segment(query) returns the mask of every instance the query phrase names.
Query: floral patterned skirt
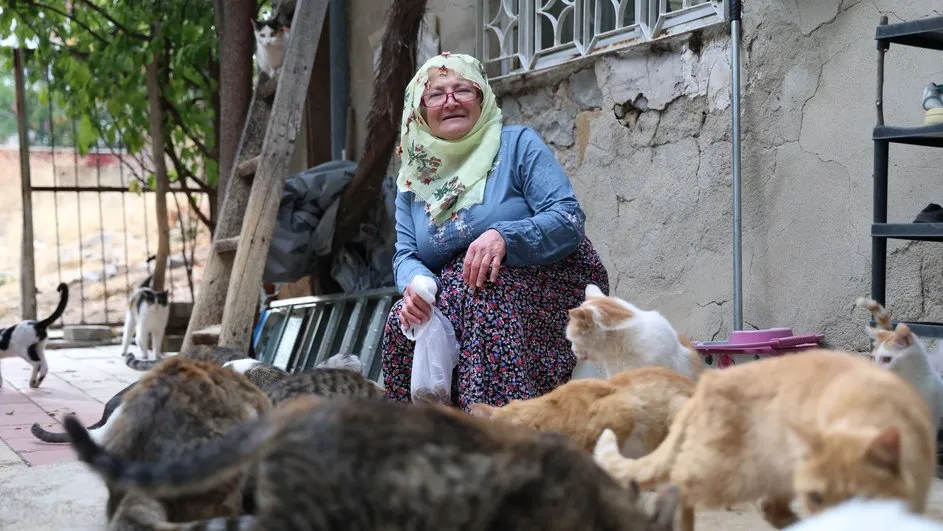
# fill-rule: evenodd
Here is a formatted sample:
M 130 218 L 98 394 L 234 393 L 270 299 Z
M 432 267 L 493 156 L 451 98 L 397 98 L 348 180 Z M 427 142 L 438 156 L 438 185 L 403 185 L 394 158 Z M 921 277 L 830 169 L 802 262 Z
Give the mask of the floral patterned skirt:
M 532 398 L 550 391 L 569 380 L 577 361 L 565 336 L 569 309 L 579 306 L 584 301 L 586 284 L 594 283 L 606 294 L 609 290 L 608 275 L 590 241 L 584 238 L 576 250 L 562 260 L 553 264 L 501 269 L 496 283 L 487 282 L 483 288 L 473 292 L 462 279 L 464 254 L 456 257 L 444 267 L 439 277 L 441 289 L 437 306 L 453 325 L 460 348 L 460 360 L 453 375 L 452 394 L 453 404 L 467 410 L 471 404 L 479 402 L 500 406 L 514 399 Z M 405 402 L 410 400 L 410 382 L 414 342 L 406 338 L 400 329 L 399 312 L 402 300 L 393 306 L 385 328 L 381 354 L 387 395 L 394 400 Z

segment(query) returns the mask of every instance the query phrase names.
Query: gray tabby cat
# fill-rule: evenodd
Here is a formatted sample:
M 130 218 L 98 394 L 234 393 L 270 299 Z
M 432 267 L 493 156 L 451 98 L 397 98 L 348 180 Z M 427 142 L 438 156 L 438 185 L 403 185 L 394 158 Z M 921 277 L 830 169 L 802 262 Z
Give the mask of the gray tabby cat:
M 108 481 L 150 496 L 198 496 L 257 462 L 259 477 L 256 495 L 260 506 L 253 518 L 216 518 L 203 526 L 164 524 L 161 529 L 233 529 L 299 531 L 371 530 L 449 531 L 520 530 L 563 531 L 670 531 L 680 495 L 674 486 L 660 493 L 653 515 L 647 515 L 641 507 L 637 485 L 624 489 L 594 463 L 591 455 L 574 446 L 565 436 L 488 423 L 451 408 L 358 399 L 304 397 L 285 402 L 263 418 L 241 425 L 225 436 L 185 453 L 161 459 L 132 461 L 97 445 L 73 415 L 63 419 L 79 457 Z
M 96 447 L 104 449 L 111 455 L 124 459 L 145 461 L 181 458 L 196 448 L 225 435 L 243 423 L 256 419 L 271 410 L 271 403 L 262 391 L 243 375 L 210 362 L 195 361 L 177 356 L 167 360 L 144 375 L 135 387 L 127 392 L 120 407 L 121 414 L 111 416 L 103 433 L 97 437 Z M 230 475 L 195 496 L 158 496 L 170 521 L 198 520 L 218 516 L 236 516 L 242 512 L 243 488 L 248 470 L 232 469 Z M 134 526 L 114 518 L 116 514 L 126 514 L 137 498 L 133 496 L 125 500 L 127 486 L 117 482 L 106 481 L 109 493 L 106 512 L 113 529 L 134 529 Z M 83 426 L 81 431 L 86 440 L 92 440 Z
M 265 391 L 274 405 L 289 399 L 305 395 L 313 395 L 327 398 L 339 396 L 353 396 L 365 398 L 385 398 L 385 391 L 361 373 L 361 365 L 358 357 L 348 353 L 342 353 L 334 356 L 310 370 L 290 375 L 270 386 Z
M 178 355 L 169 359 L 178 357 L 198 361 L 204 361 L 220 365 L 233 360 L 248 359 L 245 352 L 232 348 L 215 346 L 197 345 Z M 101 418 L 87 429 L 92 431 L 94 438 L 105 427 L 107 422 L 116 412 L 120 413 L 120 407 L 124 395 L 138 383 L 134 382 L 113 396 L 106 404 Z M 31 433 L 41 441 L 49 443 L 70 443 L 67 432 L 49 432 L 38 423 L 34 423 L 31 428 Z M 149 370 L 165 360 L 137 360 L 130 353 L 126 359 L 129 366 L 141 370 Z M 147 369 L 139 368 L 146 365 Z M 252 382 L 252 376 L 248 377 Z

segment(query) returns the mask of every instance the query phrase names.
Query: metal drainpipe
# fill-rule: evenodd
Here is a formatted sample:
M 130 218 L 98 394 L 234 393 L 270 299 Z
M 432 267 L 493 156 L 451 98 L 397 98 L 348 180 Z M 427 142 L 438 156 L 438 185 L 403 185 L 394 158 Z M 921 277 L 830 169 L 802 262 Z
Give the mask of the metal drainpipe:
M 733 203 L 732 207 L 733 227 L 733 330 L 743 330 L 742 301 L 742 283 L 741 212 L 741 147 L 740 98 L 741 94 L 740 81 L 740 58 L 742 0 L 729 0 L 731 39 L 732 99 L 732 142 L 733 146 L 732 161 L 732 187 Z
M 330 0 L 329 9 L 330 67 L 330 107 L 331 129 L 331 149 L 332 159 L 350 158 L 352 154 L 344 153 L 347 134 L 347 112 L 349 100 L 349 64 L 347 30 L 347 0 Z

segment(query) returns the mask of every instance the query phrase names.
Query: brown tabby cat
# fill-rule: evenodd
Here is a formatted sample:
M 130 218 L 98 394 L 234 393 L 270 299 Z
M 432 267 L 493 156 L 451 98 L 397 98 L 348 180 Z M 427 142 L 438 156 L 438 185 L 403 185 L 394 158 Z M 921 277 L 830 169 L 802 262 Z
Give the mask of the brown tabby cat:
M 270 410 L 272 406 L 266 395 L 243 375 L 215 364 L 177 357 L 167 359 L 143 376 L 135 387 L 127 392 L 121 405 L 121 412 L 101 438 L 101 445 L 112 455 L 125 459 L 147 461 L 179 458 L 192 452 L 195 448 L 226 434 L 239 424 L 254 419 Z M 245 474 L 240 470 L 231 474 L 223 481 L 196 496 L 160 497 L 170 521 L 182 521 L 240 514 L 242 505 L 242 488 Z M 118 512 L 127 489 L 121 483 L 107 482 L 109 496 L 106 513 L 114 529 L 125 529 L 122 522 L 111 518 Z M 87 439 L 88 433 L 83 427 L 82 433 Z
M 245 352 L 233 348 L 214 346 L 197 345 L 192 347 L 176 356 L 197 361 L 205 361 L 220 365 L 233 360 L 250 359 Z M 102 416 L 97 422 L 87 428 L 89 430 L 100 431 L 115 412 L 119 410 L 124 395 L 139 383 L 134 382 L 113 396 L 105 405 Z M 38 423 L 34 423 L 31 428 L 31 433 L 39 440 L 49 443 L 69 443 L 68 435 L 64 432 L 51 432 L 45 429 Z M 135 364 L 131 366 L 131 361 L 128 361 L 129 365 L 137 370 L 146 370 L 171 357 L 160 360 L 137 360 L 130 354 L 128 360 L 134 360 Z M 260 375 L 248 375 L 249 379 L 257 385 L 269 380 L 270 375 Z
M 471 414 L 533 429 L 555 431 L 567 435 L 579 446 L 591 452 L 604 428 L 609 427 L 616 433 L 618 443 L 624 455 L 641 457 L 653 451 L 665 437 L 676 414 L 696 389 L 694 381 L 672 370 L 661 367 L 646 367 L 619 373 L 608 380 L 582 379 L 573 380 L 539 397 L 527 400 L 513 400 L 500 408 L 481 403 L 473 404 L 470 408 Z
M 680 487 L 686 508 L 682 518 L 682 529 L 693 530 L 693 504 L 716 507 L 761 499 L 765 519 L 780 529 L 798 520 L 788 504 L 797 495 L 807 513 L 815 513 L 855 496 L 903 499 L 915 513 L 924 511 L 935 466 L 935 440 L 929 407 L 914 388 L 892 373 L 852 354 L 823 350 L 810 351 L 766 359 L 702 374 L 693 396 L 680 410 L 664 442 L 652 453 L 638 460 L 621 457 L 612 431 L 604 431 L 594 452 L 598 463 L 624 484 L 635 480 L 643 487 L 668 481 Z
M 572 445 L 565 437 L 482 421 L 446 407 L 345 398 L 303 397 L 284 402 L 270 415 L 238 427 L 227 436 L 188 453 L 148 462 L 132 462 L 94 444 L 81 424 L 71 415 L 64 422 L 80 458 L 108 480 L 156 496 L 194 495 L 216 487 L 250 462 L 259 462 L 258 511 L 246 528 L 255 530 L 310 531 L 405 529 L 417 531 L 539 530 L 546 531 L 670 531 L 677 503 L 677 488 L 663 490 L 650 517 L 638 506 L 638 488 L 623 488 L 594 464 L 591 456 Z M 208 525 L 237 527 L 236 521 L 217 519 Z

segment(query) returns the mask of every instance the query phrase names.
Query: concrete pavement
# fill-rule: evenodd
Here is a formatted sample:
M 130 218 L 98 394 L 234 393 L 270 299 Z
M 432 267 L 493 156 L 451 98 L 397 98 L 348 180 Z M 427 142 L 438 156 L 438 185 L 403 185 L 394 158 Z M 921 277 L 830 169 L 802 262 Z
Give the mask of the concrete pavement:
M 74 412 L 87 424 L 98 419 L 107 400 L 142 374 L 125 367 L 118 345 L 49 351 L 50 373 L 39 390 L 28 388 L 29 366 L 19 359 L 1 360 L 4 387 L 0 391 L 0 531 L 101 530 L 105 528 L 104 509 L 107 493 L 101 480 L 76 460 L 70 446 L 41 443 L 28 432 L 32 423 L 39 420 L 47 429 L 62 430 L 57 421 L 65 412 Z M 771 529 L 752 506 L 742 505 L 729 510 L 699 511 L 697 515 L 697 531 L 754 531 Z M 935 480 L 928 511 L 931 517 L 943 521 L 943 482 Z

